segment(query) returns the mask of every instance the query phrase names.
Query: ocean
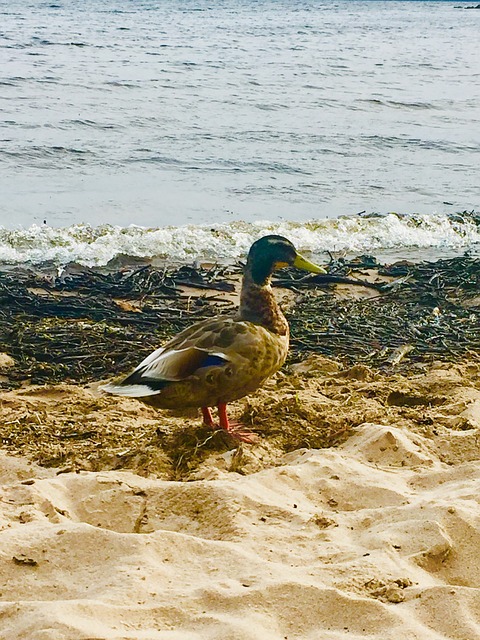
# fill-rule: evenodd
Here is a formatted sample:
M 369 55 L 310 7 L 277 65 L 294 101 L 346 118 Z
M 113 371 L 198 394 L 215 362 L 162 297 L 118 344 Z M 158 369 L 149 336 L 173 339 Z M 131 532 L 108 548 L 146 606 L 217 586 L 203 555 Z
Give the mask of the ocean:
M 72 260 L 89 265 L 104 265 L 118 254 L 193 261 L 201 259 L 233 260 L 243 256 L 251 241 L 265 233 L 284 233 L 306 251 L 319 256 L 326 252 L 367 253 L 424 258 L 480 251 L 480 73 L 478 50 L 480 11 L 464 10 L 477 2 L 334 0 L 1 0 L 0 13 L 0 262 L 13 264 L 49 260 L 62 264 Z

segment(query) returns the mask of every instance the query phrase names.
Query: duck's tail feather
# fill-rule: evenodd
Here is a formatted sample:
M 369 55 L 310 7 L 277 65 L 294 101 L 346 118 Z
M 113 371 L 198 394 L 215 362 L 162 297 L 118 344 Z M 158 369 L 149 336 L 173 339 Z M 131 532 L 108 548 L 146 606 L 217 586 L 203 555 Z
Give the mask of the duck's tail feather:
M 115 395 L 137 398 L 145 397 L 159 394 L 162 389 L 169 384 L 169 381 L 161 380 L 150 378 L 142 378 L 138 380 L 132 379 L 132 376 L 128 376 L 125 380 L 117 384 L 111 383 L 101 386 L 100 389 L 105 392 Z

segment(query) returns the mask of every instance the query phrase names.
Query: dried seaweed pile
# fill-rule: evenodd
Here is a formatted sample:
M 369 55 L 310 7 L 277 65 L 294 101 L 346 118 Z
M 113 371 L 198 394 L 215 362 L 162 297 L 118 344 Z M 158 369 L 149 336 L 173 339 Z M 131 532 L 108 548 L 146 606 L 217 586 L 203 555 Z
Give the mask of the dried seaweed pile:
M 460 257 L 431 263 L 414 264 L 403 262 L 387 267 L 376 265 L 378 274 L 395 278 L 391 283 L 375 285 L 379 295 L 370 298 L 340 300 L 331 295 L 304 295 L 302 303 L 296 308 L 302 310 L 290 318 L 293 352 L 296 359 L 302 354 L 315 352 L 340 358 L 350 364 L 362 362 L 376 367 L 398 365 L 402 360 L 406 366 L 414 362 L 426 362 L 434 360 L 457 361 L 466 353 L 480 354 L 480 260 L 468 257 Z M 347 274 L 357 263 L 335 264 L 333 270 L 338 274 Z M 367 261 L 366 267 L 374 266 Z
M 224 293 L 233 291 L 241 267 L 160 269 L 150 265 L 124 267 L 113 272 L 70 265 L 59 274 L 52 268 L 43 270 L 15 269 L 0 274 L 0 350 L 15 358 L 16 364 L 0 382 L 4 387 L 16 386 L 27 380 L 37 383 L 71 381 L 83 383 L 108 377 L 127 370 L 168 337 L 195 321 L 232 310 L 233 303 Z M 365 256 L 352 262 L 332 260 L 329 276 L 305 276 L 305 272 L 282 272 L 274 283 L 298 293 L 295 309 L 288 315 L 292 331 L 292 359 L 297 360 L 309 353 L 320 353 L 341 359 L 349 364 L 361 362 L 376 366 L 428 361 L 433 359 L 456 360 L 468 351 L 480 353 L 480 260 L 466 257 L 419 264 L 398 263 L 384 268 L 371 257 Z M 374 298 L 339 298 L 335 293 L 335 284 L 352 282 L 376 291 Z M 391 277 L 392 282 L 371 282 L 372 272 Z
M 18 268 L 0 275 L 0 350 L 15 358 L 16 366 L 9 373 L 4 386 L 16 386 L 26 379 L 36 383 L 67 381 L 87 382 L 127 370 L 169 336 L 173 335 L 193 322 L 224 312 L 231 305 L 216 297 L 215 290 L 232 291 L 235 285 L 225 280 L 226 268 L 205 270 L 186 267 L 170 271 L 146 266 L 139 268 L 116 271 L 112 273 L 71 265 L 58 276 L 49 269 L 46 273 Z M 197 290 L 209 290 L 199 297 L 182 293 L 181 285 Z

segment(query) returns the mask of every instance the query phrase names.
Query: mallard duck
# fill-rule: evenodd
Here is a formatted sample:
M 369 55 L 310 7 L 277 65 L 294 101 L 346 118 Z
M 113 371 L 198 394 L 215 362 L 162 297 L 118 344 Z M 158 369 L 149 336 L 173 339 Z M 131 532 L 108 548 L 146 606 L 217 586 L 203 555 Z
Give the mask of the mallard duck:
M 115 395 L 133 397 L 158 408 L 168 409 L 201 408 L 204 424 L 217 429 L 209 407 L 218 407 L 219 426 L 235 438 L 245 442 L 254 442 L 255 436 L 241 426 L 230 423 L 227 416 L 226 404 L 252 393 L 283 365 L 287 355 L 289 343 L 289 325 L 276 301 L 270 284 L 272 272 L 283 267 L 292 266 L 319 274 L 326 271 L 302 257 L 288 239 L 276 235 L 269 235 L 256 241 L 250 248 L 243 278 L 239 308 L 234 316 L 223 316 L 201 321 L 184 330 L 143 360 L 129 375 L 117 382 L 105 385 L 102 390 Z

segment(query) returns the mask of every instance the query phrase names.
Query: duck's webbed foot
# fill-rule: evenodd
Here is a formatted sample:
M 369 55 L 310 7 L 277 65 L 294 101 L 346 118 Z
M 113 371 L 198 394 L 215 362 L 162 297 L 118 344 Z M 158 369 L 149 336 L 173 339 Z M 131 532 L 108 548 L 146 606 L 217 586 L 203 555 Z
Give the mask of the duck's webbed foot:
M 230 434 L 233 438 L 243 442 L 251 444 L 258 441 L 258 436 L 250 431 L 243 425 L 239 423 L 233 423 L 229 422 L 226 409 L 227 405 L 222 403 L 218 405 L 218 408 L 220 427 Z
M 254 443 L 258 441 L 258 436 L 250 431 L 243 425 L 239 423 L 233 423 L 228 420 L 226 408 L 227 404 L 218 404 L 219 421 L 219 425 L 215 424 L 211 413 L 208 407 L 202 407 L 203 423 L 214 429 L 218 428 L 218 426 L 229 434 L 234 439 L 250 444 Z

